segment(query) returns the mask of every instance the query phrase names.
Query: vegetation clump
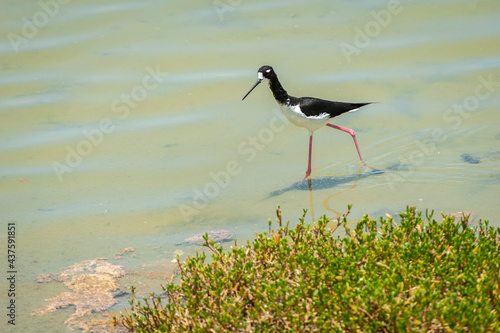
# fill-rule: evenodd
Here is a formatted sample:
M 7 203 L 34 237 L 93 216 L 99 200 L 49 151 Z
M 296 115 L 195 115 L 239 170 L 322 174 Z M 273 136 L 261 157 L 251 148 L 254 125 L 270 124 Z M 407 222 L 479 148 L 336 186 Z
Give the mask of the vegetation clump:
M 303 332 L 451 332 L 500 332 L 500 230 L 480 221 L 478 227 L 468 228 L 467 218 L 456 222 L 452 216 L 443 216 L 441 222 L 432 219 L 432 213 L 423 215 L 411 207 L 401 214 L 398 224 L 389 216 L 375 220 L 366 215 L 351 231 L 346 226 L 346 214 L 332 225 L 325 215 L 314 225 L 304 224 L 304 216 L 294 229 L 289 229 L 289 222 L 282 223 L 279 207 L 277 231 L 272 229 L 257 235 L 254 241 L 243 246 L 234 246 L 227 252 L 206 238 L 205 245 L 213 252 L 211 261 L 206 263 L 206 254 L 198 254 L 181 265 L 182 280 L 180 284 L 169 284 L 164 287 L 167 299 L 152 295 L 141 300 L 132 297 L 130 309 L 115 320 L 115 325 L 125 326 L 130 332 L 274 332 L 278 331 Z M 346 229 L 347 237 L 335 237 L 331 234 L 341 225 Z

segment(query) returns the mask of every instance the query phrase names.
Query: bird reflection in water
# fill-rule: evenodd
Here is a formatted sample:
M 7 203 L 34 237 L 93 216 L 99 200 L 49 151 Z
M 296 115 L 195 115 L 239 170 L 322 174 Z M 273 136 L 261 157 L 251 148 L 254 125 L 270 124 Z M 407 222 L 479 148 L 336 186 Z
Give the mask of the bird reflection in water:
M 352 186 L 346 189 L 328 196 L 322 201 L 323 206 L 328 210 L 334 213 L 338 217 L 342 215 L 342 213 L 330 207 L 330 200 L 334 197 L 341 194 L 355 189 L 360 179 L 376 175 L 383 174 L 384 170 L 371 169 L 365 173 L 361 173 L 363 166 L 360 167 L 357 173 L 349 174 L 338 176 L 307 177 L 307 181 L 298 181 L 287 187 L 274 191 L 269 194 L 268 198 L 279 196 L 287 192 L 296 190 L 301 191 L 309 190 L 310 206 L 310 211 L 313 223 L 315 221 L 313 203 L 313 190 L 321 190 L 332 189 L 341 185 L 352 183 Z

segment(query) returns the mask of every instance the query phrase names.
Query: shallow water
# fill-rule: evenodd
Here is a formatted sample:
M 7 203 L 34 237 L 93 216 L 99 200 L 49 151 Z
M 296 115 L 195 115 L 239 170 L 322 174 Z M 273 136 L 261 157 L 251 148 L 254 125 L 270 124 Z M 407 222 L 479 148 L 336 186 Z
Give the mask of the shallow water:
M 325 213 L 334 217 L 353 203 L 350 219 L 355 220 L 364 215 L 396 214 L 410 204 L 443 212 L 469 211 L 499 227 L 500 151 L 500 58 L 500 4 L 496 1 L 388 2 L 317 1 L 310 3 L 295 1 L 150 1 L 146 2 L 118 1 L 57 2 L 47 0 L 44 7 L 38 3 L 4 3 L 1 13 L 0 140 L 0 190 L 3 236 L 9 222 L 17 224 L 17 329 L 21 331 L 67 331 L 63 323 L 73 309 L 35 318 L 29 314 L 47 303 L 43 300 L 66 290 L 62 284 L 36 284 L 37 274 L 54 272 L 83 260 L 110 256 L 132 246 L 139 257 L 118 263 L 136 270 L 140 265 L 175 257 L 176 249 L 193 255 L 200 247 L 174 245 L 192 234 L 222 227 L 235 233 L 241 244 L 265 228 L 280 204 L 285 218 L 295 222 L 306 208 L 308 221 Z M 354 129 L 366 162 L 385 173 L 369 174 L 370 169 L 361 167 L 350 135 L 327 128 L 316 131 L 314 139 L 312 192 L 304 186 L 291 187 L 302 180 L 307 166 L 307 132 L 286 122 L 266 85 L 259 86 L 241 103 L 241 99 L 255 81 L 257 68 L 265 64 L 272 65 L 289 94 L 355 102 L 378 102 L 335 120 L 335 124 Z

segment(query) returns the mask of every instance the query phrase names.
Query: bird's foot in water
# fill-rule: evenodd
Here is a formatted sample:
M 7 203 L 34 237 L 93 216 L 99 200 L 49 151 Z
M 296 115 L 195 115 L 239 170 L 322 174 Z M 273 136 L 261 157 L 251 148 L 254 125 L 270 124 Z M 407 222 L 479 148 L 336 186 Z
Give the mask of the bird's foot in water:
M 383 173 L 386 171 L 372 167 L 366 164 L 364 164 L 364 166 L 372 170 L 371 173 Z
M 311 178 L 310 173 L 308 174 L 307 172 L 305 176 L 299 184 L 301 185 L 304 181 Z

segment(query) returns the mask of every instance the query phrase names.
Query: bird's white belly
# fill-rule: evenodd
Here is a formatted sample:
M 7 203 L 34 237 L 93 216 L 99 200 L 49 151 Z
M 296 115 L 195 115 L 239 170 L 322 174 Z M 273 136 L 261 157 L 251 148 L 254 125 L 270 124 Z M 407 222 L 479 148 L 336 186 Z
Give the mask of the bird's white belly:
M 300 110 L 298 106 L 293 107 L 289 105 L 283 104 L 279 104 L 281 110 L 290 122 L 299 127 L 303 127 L 307 129 L 311 132 L 313 132 L 319 128 L 326 125 L 330 119 L 329 115 L 326 113 L 313 117 L 306 117 Z

